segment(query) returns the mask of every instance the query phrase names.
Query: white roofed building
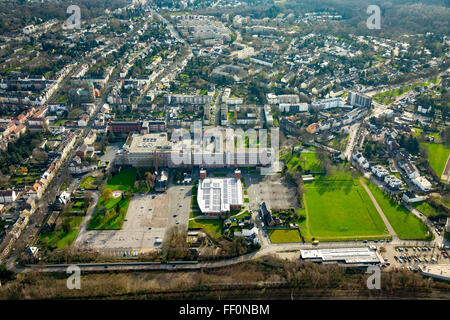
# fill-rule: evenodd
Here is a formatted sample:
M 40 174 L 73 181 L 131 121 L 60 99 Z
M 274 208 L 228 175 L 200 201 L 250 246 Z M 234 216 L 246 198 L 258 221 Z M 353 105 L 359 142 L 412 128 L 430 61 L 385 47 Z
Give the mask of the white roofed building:
M 234 177 L 232 178 L 208 178 L 204 178 L 199 180 L 197 197 L 197 201 L 200 209 L 204 215 L 215 216 L 225 216 L 226 213 L 232 210 L 240 210 L 243 205 L 242 184 L 239 178 Z
M 420 176 L 416 178 L 411 181 L 419 188 L 423 191 L 430 191 L 430 190 L 432 186 L 430 182 L 424 177 L 422 176 Z

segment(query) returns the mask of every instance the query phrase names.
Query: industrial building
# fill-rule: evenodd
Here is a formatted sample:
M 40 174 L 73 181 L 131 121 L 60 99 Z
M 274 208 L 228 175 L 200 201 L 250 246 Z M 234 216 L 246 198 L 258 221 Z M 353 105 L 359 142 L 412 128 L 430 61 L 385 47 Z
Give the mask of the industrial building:
M 165 168 L 189 167 L 210 168 L 242 167 L 249 166 L 271 166 L 270 160 L 273 153 L 272 148 L 257 147 L 225 149 L 224 145 L 218 142 L 210 143 L 203 145 L 193 139 L 185 141 L 170 141 L 165 133 L 138 134 L 134 133 L 129 136 L 122 149 L 117 152 L 114 162 L 115 165 L 121 165 L 139 167 L 154 166 L 158 165 Z
M 315 262 L 326 263 L 340 263 L 356 265 L 365 264 L 378 264 L 383 261 L 377 254 L 375 250 L 372 250 L 368 247 L 354 247 L 352 248 L 343 248 L 321 249 L 304 249 L 300 250 L 301 259 Z
M 240 170 L 236 170 L 233 178 L 206 178 L 206 170 L 200 170 L 200 178 L 198 186 L 197 201 L 200 209 L 204 215 L 215 216 L 225 216 L 226 213 L 232 210 L 240 210 L 243 204 L 242 184 L 240 180 L 241 174 Z

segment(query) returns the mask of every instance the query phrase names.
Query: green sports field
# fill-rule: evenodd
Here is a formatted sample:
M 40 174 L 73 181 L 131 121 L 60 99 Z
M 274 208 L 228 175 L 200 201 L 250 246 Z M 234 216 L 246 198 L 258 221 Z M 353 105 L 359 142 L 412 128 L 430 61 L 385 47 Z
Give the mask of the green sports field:
M 373 238 L 384 238 L 389 237 L 388 231 L 371 200 L 358 180 L 354 179 L 349 179 L 342 176 L 343 180 L 334 179 L 330 180 L 322 179 L 309 184 L 305 184 L 305 201 L 307 216 L 307 221 L 309 232 L 312 236 L 320 240 L 343 240 Z

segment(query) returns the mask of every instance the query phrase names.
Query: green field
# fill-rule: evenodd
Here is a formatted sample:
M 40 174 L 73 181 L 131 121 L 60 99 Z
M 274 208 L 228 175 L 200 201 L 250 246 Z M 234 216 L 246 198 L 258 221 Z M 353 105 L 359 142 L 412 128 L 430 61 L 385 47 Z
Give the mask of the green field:
M 122 199 L 119 197 L 110 200 L 106 202 L 99 202 L 96 208 L 94 213 L 89 222 L 87 229 L 92 230 L 118 230 L 122 227 L 128 208 L 131 198 L 129 197 L 125 197 Z
M 365 181 L 389 222 L 396 232 L 400 239 L 422 240 L 426 240 L 428 230 L 426 226 L 412 213 L 408 211 L 405 207 L 399 205 L 392 200 L 378 187 L 366 179 Z
M 222 221 L 218 219 L 197 219 L 193 220 L 189 220 L 189 228 L 200 228 L 211 236 L 217 238 L 221 236 L 222 236 Z
M 331 179 L 324 177 L 318 179 L 312 183 L 305 184 L 306 193 L 304 199 L 306 210 L 308 231 L 314 237 L 320 240 L 343 240 L 380 237 L 378 238 L 385 238 L 389 236 L 387 229 L 368 195 L 358 180 L 353 179 L 343 172 L 337 172 Z
M 63 249 L 72 244 L 76 237 L 78 233 L 83 217 L 74 217 L 70 222 L 70 229 L 67 233 L 62 229 L 60 229 L 47 233 L 41 235 L 38 241 L 51 250 L 59 249 L 57 250 Z
M 388 105 L 389 104 L 395 101 L 396 97 L 400 96 L 405 93 L 410 91 L 418 87 L 428 86 L 432 83 L 437 83 L 438 79 L 436 78 L 437 79 L 433 79 L 429 82 L 421 82 L 414 84 L 398 88 L 393 90 L 380 92 L 374 96 L 374 100 L 380 103 Z
M 272 243 L 295 243 L 302 242 L 299 231 L 296 229 L 269 229 L 268 232 L 270 239 Z
M 280 158 L 285 161 L 288 170 L 296 169 L 300 167 L 305 171 L 309 170 L 313 173 L 322 173 L 323 169 L 320 160 L 317 159 L 315 152 L 303 152 L 299 153 L 294 153 L 286 155 Z
M 423 214 L 428 217 L 428 216 L 432 216 L 439 215 L 441 212 L 427 203 L 428 202 L 422 202 L 420 203 L 414 203 L 413 206 Z
M 430 165 L 433 169 L 439 178 L 440 178 L 444 170 L 448 157 L 450 153 L 450 148 L 446 147 L 442 144 L 421 143 L 421 145 L 426 147 L 428 151 L 428 161 Z
M 95 185 L 92 183 L 96 180 L 95 179 L 94 177 L 85 177 L 87 178 L 83 179 L 79 186 L 79 188 L 84 189 L 91 189 L 95 188 Z
M 112 177 L 108 180 L 106 188 L 113 190 L 111 191 L 117 190 L 121 190 L 126 191 L 130 188 L 133 192 L 134 190 L 134 184 L 136 180 L 137 173 L 137 169 L 135 168 L 126 168 L 128 169 L 124 169 L 119 173 Z
M 127 212 L 131 197 L 124 196 L 116 198 L 105 199 L 101 196 L 94 213 L 89 222 L 87 228 L 99 230 L 112 229 L 116 230 L 121 229 Z M 135 168 L 127 168 L 109 179 L 105 188 L 113 191 L 115 190 L 130 191 L 134 192 L 134 183 L 136 179 L 137 169 Z

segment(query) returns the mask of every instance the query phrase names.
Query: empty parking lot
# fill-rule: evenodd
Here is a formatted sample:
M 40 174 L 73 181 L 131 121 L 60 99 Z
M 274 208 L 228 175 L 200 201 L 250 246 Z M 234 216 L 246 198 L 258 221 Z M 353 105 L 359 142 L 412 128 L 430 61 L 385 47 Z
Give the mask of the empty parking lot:
M 264 176 L 256 174 L 252 175 L 244 175 L 248 191 L 250 202 L 250 207 L 256 211 L 259 207 L 259 202 L 265 201 L 268 207 L 272 210 L 289 208 L 290 207 L 298 207 L 298 203 L 297 203 L 295 187 L 288 183 L 282 176 L 277 174 Z
M 150 194 L 136 194 L 131 201 L 121 230 L 86 230 L 85 226 L 81 229 L 76 241 L 76 245 L 89 247 L 104 253 L 109 253 L 114 254 L 133 250 L 137 252 L 145 252 L 159 246 L 155 240 L 164 238 L 168 219 L 168 194 L 158 194 L 154 196 Z

